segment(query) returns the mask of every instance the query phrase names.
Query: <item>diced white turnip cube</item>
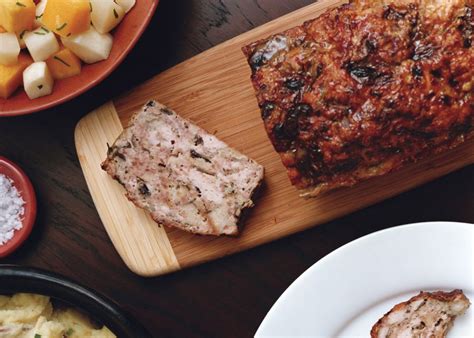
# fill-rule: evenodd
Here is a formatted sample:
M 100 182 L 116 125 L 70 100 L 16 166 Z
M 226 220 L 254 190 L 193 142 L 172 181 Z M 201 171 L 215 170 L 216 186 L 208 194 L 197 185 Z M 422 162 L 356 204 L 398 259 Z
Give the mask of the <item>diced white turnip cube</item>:
M 63 45 L 69 49 L 83 61 L 89 64 L 104 60 L 108 58 L 113 44 L 113 37 L 109 34 L 99 34 L 92 26 L 88 31 L 65 38 L 61 38 Z
M 52 55 L 58 51 L 59 51 L 60 47 L 55 35 L 50 31 L 43 27 L 41 27 L 31 32 L 26 32 L 23 37 L 29 52 L 35 62 L 44 61 Z
M 41 20 L 47 3 L 47 0 L 41 0 L 36 6 L 35 22 L 35 26 L 38 27 L 42 26 Z
M 24 87 L 25 91 L 30 99 L 33 99 L 51 94 L 53 89 L 54 84 L 54 80 L 45 62 L 35 62 L 25 69 L 23 73 L 23 79 Z
M 133 8 L 136 2 L 136 0 L 116 0 L 116 4 L 117 3 L 123 8 L 126 13 L 130 11 L 131 8 Z
M 0 33 L 0 64 L 8 66 L 16 64 L 18 62 L 18 58 L 20 51 L 20 46 L 16 34 L 12 33 Z
M 109 32 L 119 24 L 123 18 L 125 14 L 124 9 L 113 0 L 90 0 L 92 10 L 91 15 L 91 20 L 94 27 L 98 32 L 103 34 Z

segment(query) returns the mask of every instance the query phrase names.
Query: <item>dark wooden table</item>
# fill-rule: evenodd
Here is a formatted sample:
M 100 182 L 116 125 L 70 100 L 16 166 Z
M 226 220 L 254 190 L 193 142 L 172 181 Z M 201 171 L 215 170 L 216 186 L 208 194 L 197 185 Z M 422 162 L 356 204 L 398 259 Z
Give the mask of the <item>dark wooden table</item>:
M 248 337 L 253 335 L 267 312 L 283 291 L 305 270 L 328 253 L 357 238 L 378 230 L 405 223 L 438 220 L 448 220 L 474 223 L 474 165 L 414 190 L 343 218 L 280 241 L 204 265 L 163 277 L 147 279 L 136 276 L 127 269 L 117 254 L 104 229 L 92 202 L 77 159 L 73 139 L 74 127 L 78 120 L 93 108 L 161 71 L 217 44 L 314 1 L 307 0 L 162 0 L 157 13 L 146 33 L 128 58 L 113 75 L 92 91 L 63 106 L 30 116 L 0 119 L 0 153 L 20 164 L 30 176 L 35 186 L 39 202 L 39 214 L 33 234 L 25 245 L 5 262 L 38 267 L 61 273 L 114 299 L 133 314 L 157 337 Z

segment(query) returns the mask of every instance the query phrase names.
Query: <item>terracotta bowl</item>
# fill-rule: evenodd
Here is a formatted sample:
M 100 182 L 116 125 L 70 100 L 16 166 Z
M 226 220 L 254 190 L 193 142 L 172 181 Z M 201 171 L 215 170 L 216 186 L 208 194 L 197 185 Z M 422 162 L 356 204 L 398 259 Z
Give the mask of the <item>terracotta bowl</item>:
M 15 231 L 12 239 L 3 245 L 0 245 L 0 258 L 6 257 L 20 247 L 23 242 L 27 239 L 31 232 L 36 218 L 37 208 L 37 203 L 35 193 L 32 185 L 29 179 L 23 171 L 22 169 L 12 162 L 5 158 L 0 156 L 0 173 L 6 176 L 12 180 L 14 185 L 25 202 L 23 220 L 22 218 L 23 225 L 22 229 Z
M 90 65 L 83 64 L 81 74 L 67 79 L 56 81 L 54 87 L 53 94 L 32 100 L 29 99 L 23 89 L 19 88 L 11 97 L 5 100 L 0 97 L 0 116 L 10 116 L 27 114 L 53 107 L 72 99 L 92 88 L 103 80 L 120 64 L 135 45 L 149 23 L 157 7 L 159 0 L 137 0 L 134 8 L 125 16 L 123 20 L 113 32 L 114 42 L 110 56 L 107 60 Z

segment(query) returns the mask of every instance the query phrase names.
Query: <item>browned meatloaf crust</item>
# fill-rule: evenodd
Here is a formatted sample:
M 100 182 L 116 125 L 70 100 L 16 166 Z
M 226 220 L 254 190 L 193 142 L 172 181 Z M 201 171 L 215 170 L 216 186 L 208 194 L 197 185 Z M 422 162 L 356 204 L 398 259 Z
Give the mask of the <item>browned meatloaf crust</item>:
M 287 170 L 292 183 L 300 190 L 303 196 L 314 196 L 323 191 L 345 186 L 351 186 L 360 181 L 396 170 L 406 164 L 452 148 L 473 136 L 474 94 L 474 56 L 473 37 L 474 25 L 473 0 L 361 1 L 352 2 L 329 11 L 316 19 L 282 33 L 242 48 L 252 69 L 252 80 L 267 133 Z
M 405 302 L 396 305 L 375 324 L 371 331 L 371 338 L 423 337 L 430 338 L 441 338 L 446 337 L 447 332 L 452 326 L 456 317 L 462 315 L 469 308 L 470 304 L 468 299 L 461 290 L 455 290 L 451 292 L 445 292 L 439 291 L 431 293 L 427 292 L 421 292 L 416 296 Z

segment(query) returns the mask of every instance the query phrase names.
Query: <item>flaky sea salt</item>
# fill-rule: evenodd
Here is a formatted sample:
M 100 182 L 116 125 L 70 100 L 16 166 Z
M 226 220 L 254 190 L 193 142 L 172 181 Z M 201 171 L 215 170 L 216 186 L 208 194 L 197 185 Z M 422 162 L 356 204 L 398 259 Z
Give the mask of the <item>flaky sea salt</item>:
M 24 213 L 24 201 L 10 179 L 4 175 L 0 174 L 0 245 L 4 244 L 13 238 L 14 231 L 22 228 L 22 221 L 21 219 Z

